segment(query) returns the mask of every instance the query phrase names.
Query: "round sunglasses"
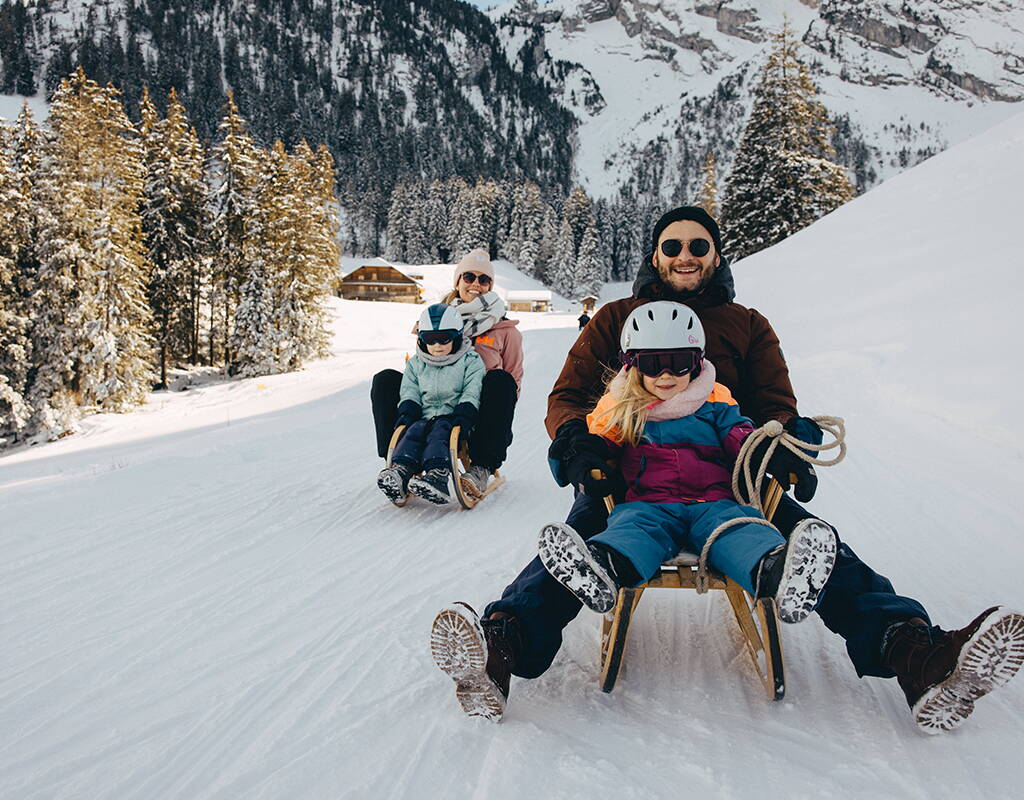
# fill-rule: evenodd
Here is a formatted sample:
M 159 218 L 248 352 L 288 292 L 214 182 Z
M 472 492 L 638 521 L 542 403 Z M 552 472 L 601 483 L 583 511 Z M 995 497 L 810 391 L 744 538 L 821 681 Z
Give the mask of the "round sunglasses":
M 696 238 L 688 241 L 676 239 L 667 239 L 661 242 L 660 249 L 664 255 L 671 258 L 679 255 L 685 247 L 688 247 L 690 254 L 695 257 L 699 258 L 708 254 L 711 250 L 711 242 L 704 238 Z
M 486 286 L 492 284 L 492 279 L 489 275 L 483 274 L 476 274 L 476 273 L 467 271 L 467 272 L 460 273 L 466 284 L 470 284 L 477 282 L 482 286 Z

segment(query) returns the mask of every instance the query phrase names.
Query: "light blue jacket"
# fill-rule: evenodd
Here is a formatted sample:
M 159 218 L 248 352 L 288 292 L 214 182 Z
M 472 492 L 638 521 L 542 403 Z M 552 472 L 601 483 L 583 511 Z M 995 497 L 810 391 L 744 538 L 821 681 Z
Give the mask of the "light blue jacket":
M 486 370 L 482 358 L 471 348 L 467 348 L 465 354 L 452 363 L 442 366 L 433 365 L 420 358 L 418 352 L 407 362 L 400 388 L 400 401 L 412 400 L 421 406 L 423 417 L 428 419 L 452 413 L 459 403 L 467 402 L 479 409 L 482 381 Z

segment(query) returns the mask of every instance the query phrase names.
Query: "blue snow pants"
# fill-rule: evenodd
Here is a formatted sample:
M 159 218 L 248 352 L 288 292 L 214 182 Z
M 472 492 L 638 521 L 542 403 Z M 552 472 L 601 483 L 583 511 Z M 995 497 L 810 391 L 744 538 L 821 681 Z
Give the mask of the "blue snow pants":
M 391 462 L 410 466 L 418 470 L 423 469 L 427 470 L 440 467 L 449 468 L 451 463 L 449 441 L 452 427 L 451 420 L 445 416 L 428 419 L 420 419 L 408 426 L 395 448 Z
M 850 659 L 859 676 L 893 677 L 894 673 L 881 662 L 882 637 L 891 625 L 918 617 L 931 624 L 926 611 L 918 601 L 896 594 L 889 580 L 875 572 L 857 556 L 849 546 L 840 540 L 835 566 L 815 611 L 829 629 L 844 638 Z M 536 556 L 503 592 L 502 597 L 486 606 L 484 616 L 499 611 L 515 616 L 520 624 L 524 644 L 511 671 L 524 679 L 537 677 L 547 670 L 561 646 L 563 629 L 576 617 L 582 607 L 580 601 L 548 573 Z M 603 501 L 578 492 L 566 522 L 586 540 L 606 529 L 608 517 Z M 786 536 L 800 520 L 814 516 L 785 494 L 773 519 L 773 524 Z
M 727 500 L 691 504 L 632 502 L 617 505 L 608 517 L 606 529 L 589 540 L 612 549 L 630 561 L 642 579 L 637 586 L 656 575 L 661 564 L 683 548 L 699 554 L 715 528 L 727 520 L 742 517 L 762 517 L 755 509 Z M 712 544 L 708 557 L 711 566 L 734 580 L 752 594 L 754 590 L 751 574 L 764 555 L 786 541 L 775 529 L 758 523 L 746 523 L 727 528 Z

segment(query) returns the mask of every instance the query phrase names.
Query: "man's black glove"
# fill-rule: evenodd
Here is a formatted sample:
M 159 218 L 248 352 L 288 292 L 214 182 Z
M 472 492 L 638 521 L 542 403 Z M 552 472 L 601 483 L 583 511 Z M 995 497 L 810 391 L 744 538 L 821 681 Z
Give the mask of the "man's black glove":
M 807 502 L 812 499 L 816 491 L 818 480 L 813 465 L 805 461 L 788 449 L 780 444 L 776 449 L 768 463 L 767 470 L 779 483 L 783 490 L 787 490 L 791 487 L 790 474 L 794 476 L 796 480 L 794 495 L 799 502 Z
M 615 484 L 608 478 L 597 479 L 591 476 L 591 471 L 596 469 L 607 475 L 609 453 L 607 443 L 601 436 L 589 433 L 585 422 L 579 418 L 564 422 L 558 429 L 548 452 L 548 457 L 561 463 L 566 478 L 589 496 L 599 498 L 612 493 Z
M 450 417 L 452 422 L 453 427 L 460 426 L 463 434 L 468 433 L 477 420 L 478 414 L 478 409 L 472 404 L 468 402 L 463 402 L 456 405 Z
M 407 399 L 399 404 L 397 408 L 398 414 L 396 420 L 395 427 L 411 425 L 422 417 L 422 409 L 420 405 L 411 399 Z
M 817 489 L 818 481 L 813 465 L 805 461 L 784 446 L 778 445 L 767 466 L 767 470 L 779 483 L 783 490 L 788 490 L 791 486 L 790 474 L 796 477 L 795 498 L 801 502 L 807 502 L 812 499 Z M 811 419 L 806 417 L 792 417 L 784 425 L 784 430 L 792 436 L 810 444 L 820 445 L 823 439 L 821 428 Z M 756 467 L 763 458 L 770 440 L 766 440 L 755 454 L 752 464 Z M 804 451 L 811 455 L 815 455 L 814 451 Z

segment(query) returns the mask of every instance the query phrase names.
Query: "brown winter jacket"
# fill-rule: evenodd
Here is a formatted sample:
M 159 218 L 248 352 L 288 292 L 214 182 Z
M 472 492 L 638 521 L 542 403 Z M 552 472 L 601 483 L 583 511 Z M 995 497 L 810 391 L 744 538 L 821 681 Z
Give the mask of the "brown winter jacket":
M 592 317 L 569 352 L 562 370 L 549 396 L 545 424 L 552 439 L 560 426 L 572 418 L 584 419 L 603 393 L 606 377 L 620 368 L 619 353 L 620 331 L 627 316 L 637 306 L 656 300 L 675 300 L 685 303 L 695 311 L 703 324 L 707 339 L 706 356 L 716 367 L 717 381 L 730 389 L 742 412 L 760 426 L 772 418 L 784 422 L 798 415 L 796 401 L 778 338 L 767 320 L 755 310 L 732 302 L 735 295 L 732 276 L 727 260 L 723 258 L 710 283 L 696 295 L 677 295 L 666 289 L 652 265 L 642 268 L 633 286 L 633 296 L 606 304 Z

